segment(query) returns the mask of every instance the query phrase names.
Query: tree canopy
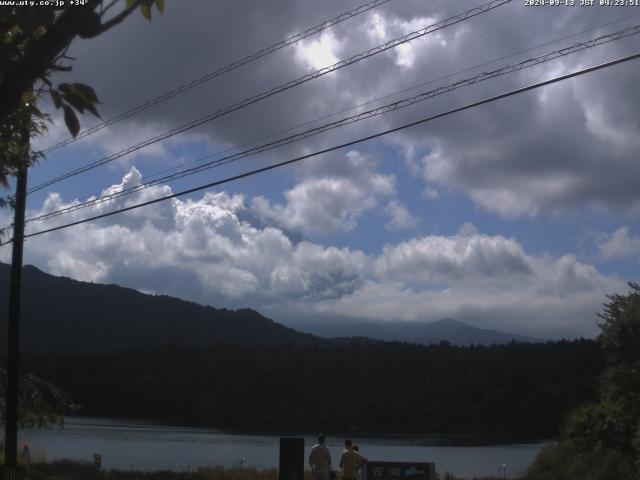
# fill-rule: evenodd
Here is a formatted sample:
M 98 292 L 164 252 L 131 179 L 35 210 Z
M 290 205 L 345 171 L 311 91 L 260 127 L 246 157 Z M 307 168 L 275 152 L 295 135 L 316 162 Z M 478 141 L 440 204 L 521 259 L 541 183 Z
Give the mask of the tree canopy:
M 73 137 L 79 132 L 80 124 L 77 115 L 86 111 L 99 116 L 96 106 L 99 102 L 96 94 L 90 86 L 79 83 L 62 83 L 55 85 L 51 82 L 52 73 L 71 71 L 73 59 L 66 54 L 74 38 L 94 38 L 119 24 L 134 11 L 139 8 L 144 18 L 151 19 L 151 10 L 154 5 L 162 13 L 164 9 L 164 0 L 125 0 L 123 9 L 117 14 L 111 13 L 120 0 L 86 0 L 84 5 L 72 6 L 66 5 L 42 7 L 19 6 L 0 8 L 0 185 L 7 187 L 8 178 L 16 174 L 25 161 L 30 164 L 38 160 L 38 154 L 27 155 L 25 148 L 25 135 L 38 135 L 44 131 L 51 119 L 50 115 L 40 110 L 38 104 L 43 95 L 48 94 L 57 110 L 62 108 L 66 125 Z
M 20 385 L 18 404 L 18 426 L 22 429 L 35 427 L 39 428 L 48 427 L 56 424 L 61 425 L 63 421 L 63 415 L 71 412 L 79 408 L 64 393 L 52 384 L 32 374 L 23 375 Z M 0 369 L 0 414 L 4 423 L 5 405 L 6 373 L 5 369 Z
M 564 434 L 562 440 L 544 450 L 531 467 L 526 478 L 540 480 L 560 478 L 567 480 L 590 478 L 595 480 L 622 479 L 640 479 L 640 284 L 630 283 L 630 290 L 626 295 L 616 294 L 608 296 L 609 301 L 599 315 L 601 332 L 598 339 L 605 357 L 605 367 L 600 377 L 598 402 L 579 407 L 569 415 L 563 428 Z
M 599 402 L 577 410 L 567 424 L 568 435 L 589 450 L 610 448 L 626 455 L 640 468 L 640 284 L 630 283 L 630 292 L 625 295 L 616 294 L 608 297 L 610 301 L 599 316 L 602 320 L 599 340 L 603 348 L 606 360 L 606 367 L 601 377 Z

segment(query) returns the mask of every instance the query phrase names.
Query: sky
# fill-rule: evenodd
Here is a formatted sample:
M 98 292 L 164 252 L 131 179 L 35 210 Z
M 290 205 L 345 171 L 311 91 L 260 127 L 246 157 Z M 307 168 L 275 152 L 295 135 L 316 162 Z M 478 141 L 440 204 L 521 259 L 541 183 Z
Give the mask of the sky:
M 24 261 L 52 274 L 98 283 L 114 283 L 152 294 L 165 294 L 221 308 L 253 307 L 278 322 L 302 328 L 306 322 L 425 321 L 453 318 L 474 326 L 545 338 L 592 337 L 598 333 L 598 317 L 608 294 L 625 292 L 640 276 L 640 90 L 640 60 L 635 60 L 454 114 L 263 173 L 136 210 L 27 239 Z M 141 184 L 166 169 L 195 165 L 200 157 L 218 158 L 361 112 L 640 24 L 640 7 L 561 5 L 528 6 L 524 0 L 516 0 L 305 83 L 28 195 L 28 217 Z M 74 71 L 56 76 L 53 82 L 74 81 L 92 85 L 100 99 L 99 111 L 104 120 L 359 5 L 363 0 L 257 0 L 233 1 L 169 0 L 163 17 L 155 9 L 151 23 L 137 13 L 97 39 L 75 41 L 69 50 Z M 393 0 L 204 84 L 51 153 L 28 173 L 30 187 L 359 53 L 484 4 L 469 0 Z M 442 94 L 402 109 L 326 132 L 292 144 L 51 219 L 27 223 L 27 234 L 190 188 L 345 143 L 521 87 L 640 51 L 640 34 L 631 36 Z M 43 149 L 69 136 L 60 115 L 45 97 L 39 106 L 54 117 L 48 133 L 33 141 L 33 149 Z M 84 129 L 99 121 L 88 114 L 80 119 Z M 0 261 L 10 262 L 10 247 L 0 247 Z M 0 214 L 3 224 L 11 220 L 6 210 Z

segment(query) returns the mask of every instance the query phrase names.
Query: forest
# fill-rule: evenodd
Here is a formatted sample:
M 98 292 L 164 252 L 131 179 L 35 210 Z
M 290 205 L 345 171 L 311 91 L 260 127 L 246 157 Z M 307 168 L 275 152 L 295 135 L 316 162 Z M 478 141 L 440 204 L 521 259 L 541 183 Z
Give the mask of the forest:
M 535 344 L 513 342 L 505 345 L 457 347 L 444 342 L 429 346 L 392 342 L 353 341 L 343 345 L 240 346 L 223 344 L 207 348 L 169 346 L 121 351 L 74 354 L 29 354 L 23 360 L 23 368 L 56 384 L 82 407 L 75 413 L 83 415 L 157 419 L 189 425 L 256 431 L 315 431 L 378 433 L 471 433 L 516 435 L 548 438 L 557 434 L 565 414 L 575 407 L 592 402 L 597 398 L 598 375 L 604 364 L 599 344 L 591 340 L 560 341 Z

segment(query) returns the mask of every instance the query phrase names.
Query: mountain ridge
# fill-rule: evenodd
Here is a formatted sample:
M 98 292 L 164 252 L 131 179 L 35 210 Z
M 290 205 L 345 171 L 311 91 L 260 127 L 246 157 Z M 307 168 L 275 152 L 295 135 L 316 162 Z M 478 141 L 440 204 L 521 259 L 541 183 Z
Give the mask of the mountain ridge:
M 431 322 L 414 321 L 394 322 L 362 322 L 349 324 L 334 322 L 321 322 L 302 324 L 298 326 L 298 330 L 320 336 L 327 337 L 337 336 L 341 337 L 364 336 L 373 339 L 414 343 L 426 345 L 446 341 L 456 346 L 502 344 L 514 341 L 536 343 L 544 341 L 542 339 L 495 330 L 474 327 L 458 320 L 447 318 Z
M 26 352 L 104 351 L 164 345 L 207 347 L 218 343 L 276 345 L 294 344 L 301 345 L 322 342 L 321 338 L 281 325 L 249 308 L 235 310 L 219 309 L 164 295 L 150 295 L 123 286 L 96 284 L 50 275 L 31 265 L 26 265 L 23 270 L 23 286 L 21 335 L 22 349 Z M 8 297 L 9 265 L 0 264 L 0 290 L 6 301 Z M 6 312 L 0 318 L 0 349 L 6 344 Z
M 311 324 L 299 324 L 294 328 L 277 322 L 248 307 L 235 310 L 221 309 L 165 295 L 156 295 L 113 284 L 99 284 L 51 275 L 29 264 L 23 267 L 23 289 L 21 339 L 23 351 L 43 353 L 108 351 L 169 345 L 193 347 L 209 347 L 221 343 L 243 345 L 279 346 L 284 345 L 340 345 L 350 343 L 375 343 L 381 341 L 396 341 L 422 344 L 437 343 L 445 340 L 455 345 L 507 343 L 513 340 L 524 341 L 536 341 L 526 337 L 475 328 L 453 319 L 444 319 L 430 323 L 352 323 L 323 322 L 320 328 L 303 330 Z M 0 293 L 7 302 L 10 270 L 9 265 L 0 262 Z M 0 350 L 6 346 L 6 310 L 0 316 Z

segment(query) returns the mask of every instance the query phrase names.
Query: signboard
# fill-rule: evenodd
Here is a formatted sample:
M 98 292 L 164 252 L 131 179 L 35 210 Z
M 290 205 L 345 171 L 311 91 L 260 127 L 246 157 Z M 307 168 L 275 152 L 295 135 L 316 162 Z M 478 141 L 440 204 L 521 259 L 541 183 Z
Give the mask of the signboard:
M 279 480 L 304 480 L 304 438 L 288 438 L 280 437 L 279 467 Z
M 368 461 L 366 464 L 366 480 L 436 480 L 435 467 L 435 463 L 411 462 L 388 462 Z

